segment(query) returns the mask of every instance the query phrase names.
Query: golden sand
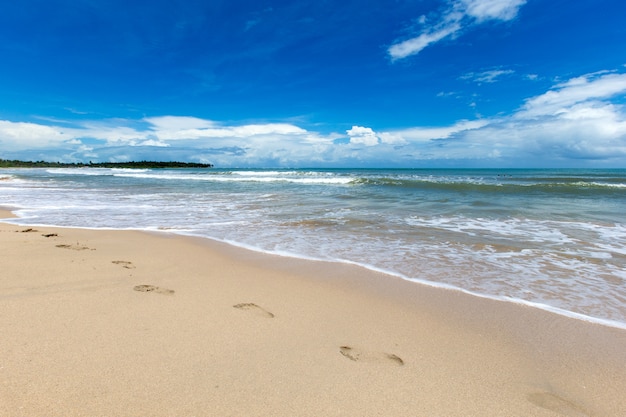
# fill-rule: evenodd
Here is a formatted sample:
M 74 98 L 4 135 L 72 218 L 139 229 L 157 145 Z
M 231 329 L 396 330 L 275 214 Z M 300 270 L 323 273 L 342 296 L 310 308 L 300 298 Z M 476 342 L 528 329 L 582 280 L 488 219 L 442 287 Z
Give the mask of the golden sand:
M 0 416 L 492 416 L 626 416 L 626 331 L 555 315 L 524 306 L 470 296 L 461 292 L 427 287 L 351 266 L 267 256 L 204 240 L 163 234 L 20 226 L 0 222 Z

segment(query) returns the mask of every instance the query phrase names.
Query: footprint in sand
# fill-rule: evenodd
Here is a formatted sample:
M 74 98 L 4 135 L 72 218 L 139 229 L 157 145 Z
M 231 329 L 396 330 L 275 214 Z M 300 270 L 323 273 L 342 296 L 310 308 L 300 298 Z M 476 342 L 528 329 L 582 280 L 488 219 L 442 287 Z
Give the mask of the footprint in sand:
M 21 233 L 28 233 L 37 232 L 37 230 L 32 228 L 29 228 L 21 230 Z
M 83 245 L 78 244 L 74 245 L 66 244 L 60 244 L 55 246 L 58 248 L 61 248 L 75 250 L 79 251 L 82 250 L 95 250 Z
M 573 417 L 590 417 L 581 407 L 555 394 L 547 392 L 538 392 L 529 394 L 527 396 L 528 401 L 539 407 L 553 411 L 564 416 Z
M 121 265 L 123 268 L 130 269 L 135 269 L 135 266 L 131 263 L 133 262 L 118 260 L 116 261 L 112 261 L 113 264 Z
M 235 308 L 243 310 L 247 310 L 253 312 L 257 315 L 268 318 L 275 318 L 274 314 L 257 305 L 253 303 L 241 303 L 233 306 Z
M 42 234 L 42 236 L 48 238 L 52 237 L 56 237 L 59 235 L 56 233 L 50 233 L 46 234 Z
M 397 355 L 384 352 L 377 352 L 367 351 L 347 346 L 340 346 L 340 353 L 345 357 L 356 362 L 387 363 L 393 365 L 400 366 L 404 366 L 404 361 L 399 357 Z
M 143 284 L 145 285 L 138 285 L 133 288 L 135 291 L 144 292 L 154 292 L 156 293 L 169 295 L 174 294 L 175 291 L 173 290 L 168 289 L 155 286 L 151 285 L 147 285 Z

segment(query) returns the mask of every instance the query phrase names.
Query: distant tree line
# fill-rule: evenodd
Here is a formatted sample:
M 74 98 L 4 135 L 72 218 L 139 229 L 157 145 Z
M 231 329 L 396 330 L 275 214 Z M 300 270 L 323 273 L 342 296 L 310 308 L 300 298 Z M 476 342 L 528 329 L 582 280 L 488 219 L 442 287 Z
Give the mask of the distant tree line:
M 36 168 L 40 167 L 47 168 L 76 168 L 83 167 L 106 168 L 133 168 L 137 169 L 182 168 L 213 168 L 212 164 L 195 163 L 171 161 L 166 162 L 156 161 L 141 161 L 119 162 L 102 162 L 94 163 L 90 161 L 89 163 L 68 163 L 40 161 L 32 161 L 10 160 L 0 159 L 0 168 Z

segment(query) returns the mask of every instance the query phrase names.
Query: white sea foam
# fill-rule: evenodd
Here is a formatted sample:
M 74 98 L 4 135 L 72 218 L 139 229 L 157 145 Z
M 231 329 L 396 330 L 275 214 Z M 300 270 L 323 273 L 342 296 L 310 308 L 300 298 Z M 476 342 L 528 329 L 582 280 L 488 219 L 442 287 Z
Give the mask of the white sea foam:
M 505 219 L 471 218 L 463 216 L 457 216 L 449 217 L 437 216 L 428 218 L 420 217 L 410 217 L 406 219 L 406 224 L 431 229 L 436 228 L 466 234 L 470 236 L 484 235 L 486 233 L 494 237 L 508 238 L 518 240 L 523 238 L 526 242 L 537 242 L 559 244 L 565 244 L 572 243 L 572 238 L 565 234 L 563 230 L 581 225 L 563 222 L 543 221 L 534 221 L 527 219 L 519 219 L 513 218 Z
M 598 187 L 613 188 L 622 189 L 626 188 L 626 184 L 624 183 L 609 183 L 589 182 L 578 182 L 574 184 L 583 187 L 588 187 L 590 186 L 594 187 Z
M 251 177 L 255 177 L 259 176 L 266 177 L 270 176 L 272 177 L 281 176 L 281 177 L 288 176 L 298 176 L 305 175 L 304 173 L 300 173 L 296 171 L 231 171 L 230 173 L 231 175 Z
M 109 169 L 101 168 L 92 168 L 82 167 L 80 168 L 61 168 L 47 169 L 46 172 L 50 174 L 57 175 L 74 175 L 97 176 L 101 176 L 111 172 Z
M 331 177 L 327 176 L 313 177 L 299 177 L 284 175 L 272 175 L 268 172 L 258 173 L 251 175 L 244 175 L 238 172 L 236 175 L 191 175 L 169 174 L 135 173 L 115 173 L 114 176 L 119 177 L 183 181 L 229 182 L 255 182 L 268 183 L 281 182 L 303 184 L 348 184 L 352 182 L 353 178 L 343 177 Z

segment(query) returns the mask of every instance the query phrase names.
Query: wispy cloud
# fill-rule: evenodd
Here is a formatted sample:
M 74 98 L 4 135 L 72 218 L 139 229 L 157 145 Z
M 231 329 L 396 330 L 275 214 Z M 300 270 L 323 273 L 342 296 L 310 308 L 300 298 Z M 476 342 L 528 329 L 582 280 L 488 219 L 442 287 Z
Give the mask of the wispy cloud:
M 448 7 L 436 23 L 424 27 L 419 35 L 392 45 L 388 48 L 388 52 L 392 59 L 396 60 L 417 54 L 428 46 L 456 34 L 469 27 L 491 20 L 509 21 L 516 17 L 520 7 L 525 4 L 527 0 L 454 0 L 449 2 Z
M 460 8 L 464 10 L 467 15 L 473 17 L 479 23 L 492 19 L 507 21 L 515 18 L 520 7 L 526 3 L 526 0 L 461 0 L 454 3 Z
M 453 125 L 440 127 L 416 127 L 394 131 L 389 131 L 379 134 L 389 143 L 427 143 L 436 140 L 448 139 L 459 133 L 481 128 L 489 123 L 487 120 L 475 120 L 471 121 L 465 120 L 461 120 Z
M 462 26 L 456 21 L 439 28 L 432 28 L 424 32 L 418 36 L 393 45 L 389 48 L 388 52 L 393 59 L 399 59 L 416 54 L 431 44 L 439 41 L 459 31 Z
M 476 73 L 472 72 L 464 75 L 459 78 L 471 81 L 478 83 L 494 83 L 500 79 L 501 77 L 511 75 L 515 73 L 513 70 L 507 70 L 497 69 L 495 70 L 490 70 L 482 72 Z
M 518 115 L 520 117 L 530 117 L 556 115 L 561 113 L 565 113 L 575 105 L 581 103 L 590 103 L 597 100 L 607 99 L 616 95 L 626 93 L 626 74 L 614 73 L 603 71 L 577 77 L 556 85 L 547 92 L 536 97 L 531 98 L 526 101 Z

